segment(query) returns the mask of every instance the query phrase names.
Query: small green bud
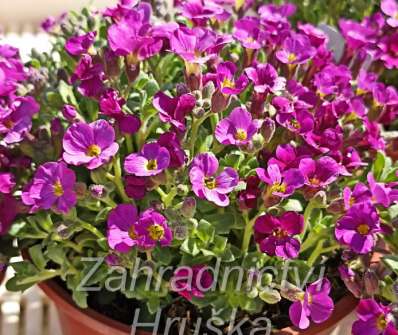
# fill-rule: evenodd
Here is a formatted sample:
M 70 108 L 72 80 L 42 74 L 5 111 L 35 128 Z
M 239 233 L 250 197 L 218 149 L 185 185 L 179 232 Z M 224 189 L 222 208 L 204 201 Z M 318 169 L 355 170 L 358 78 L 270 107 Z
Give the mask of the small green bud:
M 260 299 L 269 304 L 274 304 L 278 303 L 281 299 L 281 297 L 280 293 L 276 290 L 268 287 L 262 290 L 259 295 Z

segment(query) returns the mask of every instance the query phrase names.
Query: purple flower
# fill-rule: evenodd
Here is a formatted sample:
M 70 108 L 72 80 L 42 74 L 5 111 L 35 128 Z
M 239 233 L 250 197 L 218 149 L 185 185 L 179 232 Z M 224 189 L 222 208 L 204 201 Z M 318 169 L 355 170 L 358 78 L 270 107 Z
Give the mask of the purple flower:
M 300 34 L 295 34 L 285 40 L 282 45 L 282 49 L 276 52 L 276 58 L 281 62 L 285 64 L 301 64 L 305 63 L 309 60 L 315 56 L 316 52 L 315 48 L 311 44 L 309 39 L 306 35 Z
M 139 237 L 140 235 L 140 247 L 147 249 L 151 249 L 159 244 L 163 247 L 168 246 L 171 244 L 173 237 L 172 232 L 168 225 L 165 217 L 159 213 L 152 209 L 148 209 L 140 215 L 136 230 Z
M 117 153 L 119 146 L 115 141 L 115 133 L 113 128 L 106 120 L 98 120 L 89 124 L 87 124 L 82 122 L 76 123 L 69 127 L 64 136 L 63 141 L 63 145 L 64 151 L 63 158 L 68 164 L 77 165 L 84 165 L 91 170 L 97 168 L 106 163 Z
M 133 10 L 128 15 L 109 27 L 108 32 L 108 41 L 111 49 L 117 56 L 127 56 L 128 64 L 137 64 L 141 61 L 151 57 L 156 54 L 161 50 L 163 42 L 162 41 L 151 36 L 151 26 L 148 22 L 142 21 L 142 15 L 139 11 Z
M 0 105 L 0 132 L 4 137 L 3 139 L 5 143 L 10 144 L 20 142 L 24 139 L 25 134 L 29 132 L 32 126 L 32 119 L 33 115 L 39 112 L 40 107 L 38 103 L 31 97 L 17 97 L 11 104 L 10 108 L 3 110 Z
M 136 199 L 134 200 L 139 200 L 143 199 L 147 191 L 148 182 L 147 177 L 126 176 L 125 181 L 125 190 L 127 195 L 131 198 Z
M 150 143 L 144 145 L 140 153 L 134 153 L 127 156 L 125 160 L 124 167 L 125 171 L 129 173 L 139 177 L 146 176 L 153 176 L 159 174 L 164 170 L 169 167 L 170 161 L 170 154 L 168 150 L 157 143 Z
M 398 200 L 398 190 L 394 189 L 383 183 L 376 182 L 376 181 L 372 173 L 371 172 L 367 175 L 367 179 L 374 203 L 379 204 L 385 207 L 386 208 L 390 207 L 391 203 Z
M 75 36 L 74 36 L 70 38 L 66 41 L 65 48 L 68 53 L 73 56 L 79 56 L 85 53 L 87 53 L 93 44 L 95 40 L 96 34 L 96 32 L 89 32 L 83 35 Z
M 216 80 L 217 87 L 222 94 L 229 95 L 237 95 L 241 93 L 245 89 L 248 84 L 247 76 L 243 75 L 239 76 L 235 81 L 235 76 L 237 72 L 237 68 L 235 64 L 231 62 L 223 62 L 217 65 Z
M 13 191 L 12 190 L 16 184 L 15 180 L 15 176 L 11 173 L 7 172 L 0 172 L 0 193 L 7 194 L 11 193 Z
M 195 106 L 196 100 L 193 95 L 189 94 L 184 94 L 180 96 L 174 98 L 170 97 L 161 91 L 160 91 L 154 96 L 153 103 L 154 107 L 158 110 L 160 120 L 171 124 L 180 131 L 185 131 L 185 118 L 187 114 L 191 112 Z
M 133 247 L 140 245 L 140 238 L 137 232 L 138 220 L 138 214 L 137 210 L 135 206 L 130 204 L 119 204 L 116 208 L 112 209 L 112 210 L 109 214 L 107 222 L 107 238 L 109 246 L 112 249 L 122 253 L 126 253 L 130 251 Z
M 257 176 L 249 176 L 246 180 L 246 186 L 245 190 L 239 192 L 238 195 L 238 200 L 239 208 L 242 210 L 252 209 L 257 208 L 257 206 L 258 200 L 261 194 L 261 190 L 259 187 L 260 182 L 260 178 Z
M 373 205 L 369 202 L 354 204 L 341 219 L 338 220 L 336 224 L 335 233 L 336 239 L 341 243 L 350 247 L 355 253 L 364 254 L 370 252 L 373 248 L 375 244 L 375 234 L 380 232 L 380 222 L 378 214 Z
M 268 165 L 267 170 L 261 168 L 257 168 L 256 172 L 260 179 L 268 185 L 269 185 L 268 193 L 271 195 L 283 198 L 289 197 L 297 189 L 304 185 L 304 178 L 302 174 L 299 169 L 291 169 L 285 170 L 282 174 L 278 165 Z
M 214 279 L 210 271 L 208 271 L 204 265 L 195 265 L 190 268 L 185 266 L 180 267 L 175 271 L 173 276 L 171 279 L 171 290 L 177 293 L 182 296 L 186 299 L 190 301 L 194 298 L 200 299 L 205 297 L 204 293 L 212 287 Z
M 340 30 L 347 43 L 348 47 L 352 50 L 357 50 L 368 46 L 372 43 L 374 43 L 375 39 L 374 33 L 375 33 L 374 29 L 356 21 L 344 19 L 340 19 L 339 24 Z
M 364 299 L 359 302 L 357 309 L 357 314 L 358 320 L 353 323 L 352 330 L 352 335 L 361 335 L 365 334 L 370 335 L 398 335 L 398 331 L 395 326 L 391 308 L 375 301 L 376 300 L 370 299 Z
M 170 161 L 169 168 L 177 169 L 181 167 L 185 164 L 187 158 L 185 153 L 177 136 L 174 132 L 167 132 L 159 136 L 157 143 L 168 150 L 170 155 Z
M 18 213 L 18 206 L 19 204 L 15 198 L 9 194 L 1 194 L 0 192 L 0 236 L 6 235 L 8 233 L 9 229 L 11 226 Z
M 217 158 L 213 155 L 215 154 L 207 152 L 209 153 L 203 153 L 196 156 L 193 161 L 189 175 L 193 191 L 199 198 L 208 200 L 221 207 L 225 207 L 229 205 L 229 199 L 227 195 L 229 193 L 236 187 L 239 181 L 239 177 L 236 171 L 229 167 L 225 168 L 220 174 L 216 175 L 219 165 Z
M 79 82 L 78 90 L 82 95 L 90 97 L 97 97 L 101 95 L 104 90 L 104 86 L 103 82 L 104 76 L 103 67 L 102 63 L 95 63 L 94 59 L 88 54 L 83 54 L 79 62 L 76 67 L 74 72 L 71 78 L 72 83 Z
M 346 66 L 342 65 L 338 66 L 333 64 L 329 64 L 321 71 L 315 75 L 314 82 L 319 94 L 322 96 L 333 94 L 337 94 L 336 95 L 344 93 L 347 91 L 351 91 L 351 86 L 350 82 L 352 78 L 350 70 Z
M 288 22 L 288 18 L 296 12 L 296 7 L 294 4 L 290 3 L 286 3 L 281 5 L 270 4 L 264 5 L 260 7 L 258 12 L 262 19 L 269 23 L 275 24 L 283 22 L 283 23 L 287 23 Z
M 389 69 L 398 68 L 398 57 L 397 53 L 398 49 L 398 34 L 396 31 L 395 33 L 388 35 L 384 36 L 380 41 L 378 44 L 378 48 L 380 49 L 381 53 L 380 58 L 384 63 L 385 67 Z
M 277 112 L 276 119 L 278 123 L 290 131 L 294 133 L 305 134 L 312 131 L 314 127 L 314 118 L 312 114 L 306 110 L 302 109 L 297 109 L 293 111 L 283 112 Z M 273 106 L 278 110 L 277 104 L 283 97 L 277 97 L 273 99 Z
M 239 146 L 248 144 L 252 139 L 253 135 L 259 130 L 260 124 L 258 120 L 253 120 L 251 114 L 243 108 L 237 107 L 232 111 L 230 115 L 225 118 L 218 123 L 215 130 L 215 136 L 217 140 L 221 143 L 225 145 L 234 145 Z
M 71 121 L 75 121 L 76 117 L 77 117 L 78 113 L 75 107 L 71 105 L 64 105 L 62 111 L 62 113 L 66 120 Z
M 328 279 L 324 278 L 309 285 L 305 292 L 297 293 L 296 296 L 297 301 L 292 304 L 289 309 L 289 317 L 293 324 L 301 329 L 305 329 L 309 327 L 310 323 L 310 319 L 315 323 L 322 323 L 330 317 L 334 309 L 334 304 L 332 299 L 329 295 L 331 290 L 331 285 Z
M 300 161 L 299 165 L 299 169 L 303 175 L 305 180 L 305 185 L 314 188 L 324 187 L 330 184 L 336 180 L 339 175 L 341 171 L 341 167 L 332 157 L 324 156 L 317 160 L 313 160 L 312 158 L 304 158 Z
M 137 116 L 128 114 L 123 114 L 123 113 L 115 117 L 116 121 L 120 131 L 125 134 L 133 134 L 137 132 L 140 129 L 141 125 L 141 121 Z
M 304 228 L 304 217 L 296 212 L 286 212 L 279 217 L 268 214 L 259 216 L 256 220 L 254 228 L 255 232 L 255 241 L 259 244 L 260 250 L 270 256 L 277 256 L 286 259 L 296 258 L 298 256 L 300 248 L 300 241 L 292 236 L 301 234 Z
M 345 209 L 347 210 L 353 205 L 358 203 L 367 202 L 371 201 L 372 195 L 368 187 L 364 184 L 359 182 L 355 185 L 353 190 L 352 191 L 349 187 L 345 187 L 343 191 L 343 197 Z
M 253 83 L 255 92 L 260 93 L 267 93 L 271 92 L 274 93 L 285 89 L 286 79 L 278 76 L 278 73 L 274 67 L 270 64 L 260 64 L 262 63 L 256 65 L 256 67 L 250 67 L 245 69 L 245 72 L 248 77 Z
M 180 56 L 187 63 L 193 64 L 191 63 L 203 64 L 209 60 L 212 56 L 218 52 L 217 48 L 222 46 L 228 42 L 228 39 L 218 41 L 218 36 L 213 31 L 203 28 L 198 27 L 191 29 L 185 27 L 181 27 L 173 32 L 170 38 L 170 42 L 172 51 Z
M 113 117 L 118 116 L 123 113 L 122 112 L 122 108 L 125 103 L 125 99 L 120 96 L 118 91 L 111 89 L 110 89 L 101 96 L 99 101 L 99 105 L 101 113 L 108 116 Z
M 289 144 L 281 144 L 276 149 L 275 156 L 270 159 L 268 163 L 270 165 L 274 164 L 278 165 L 280 170 L 282 171 L 286 169 L 293 168 L 297 168 L 300 160 L 305 157 L 299 152 L 302 147 L 296 148 Z
M 181 15 L 187 18 L 193 22 L 197 26 L 205 26 L 208 20 L 215 18 L 221 20 L 225 20 L 231 15 L 221 7 L 214 3 L 210 1 L 196 0 L 185 1 L 185 2 L 179 6 L 180 12 L 181 10 Z
M 32 181 L 23 193 L 22 198 L 24 204 L 40 209 L 49 209 L 53 208 L 62 213 L 67 213 L 76 203 L 76 194 L 74 190 L 76 182 L 76 177 L 74 171 L 68 168 L 66 164 L 62 162 L 49 162 L 39 166 Z
M 329 40 L 327 35 L 322 30 L 317 28 L 311 24 L 303 24 L 299 23 L 298 26 L 299 31 L 308 37 L 313 47 L 318 48 L 327 44 L 328 40 Z
M 248 16 L 243 18 L 236 21 L 235 24 L 235 29 L 233 35 L 233 37 L 237 40 L 247 49 L 259 49 L 263 47 L 265 43 L 266 39 L 266 34 L 261 28 L 260 20 L 257 18 Z
M 383 13 L 389 16 L 387 20 L 388 25 L 389 25 L 394 28 L 398 27 L 398 5 L 396 1 L 394 0 L 382 0 L 381 3 L 381 9 Z

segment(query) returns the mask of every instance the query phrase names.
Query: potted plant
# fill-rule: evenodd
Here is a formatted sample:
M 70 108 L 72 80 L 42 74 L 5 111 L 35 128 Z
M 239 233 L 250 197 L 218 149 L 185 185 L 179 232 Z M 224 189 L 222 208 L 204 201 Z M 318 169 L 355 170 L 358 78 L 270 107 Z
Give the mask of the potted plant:
M 45 25 L 53 37 L 53 49 L 47 54 L 32 53 L 28 78 L 18 92 L 23 98 L 10 94 L 3 100 L 7 111 L 0 128 L 8 148 L 19 148 L 32 162 L 18 175 L 12 195 L 26 206 L 11 229 L 25 260 L 12 264 L 17 274 L 7 283 L 8 290 L 23 290 L 37 283 L 57 305 L 65 334 L 127 334 L 137 327 L 139 333 L 188 334 L 272 331 L 281 334 L 317 334 L 332 328 L 358 305 L 358 319 L 353 326 L 353 333 L 397 334 L 393 303 L 397 302 L 396 290 L 398 238 L 396 228 L 398 189 L 397 166 L 385 152 L 383 126 L 396 118 L 398 102 L 396 88 L 384 85 L 378 77 L 386 68 L 397 67 L 397 56 L 392 50 L 395 20 L 390 9 L 396 3 L 383 4 L 382 11 L 359 22 L 343 20 L 339 23 L 346 42 L 343 58 L 335 60 L 328 46 L 328 35 L 308 23 L 294 27 L 288 22 L 296 8 L 292 5 L 263 5 L 252 12 L 249 3 L 237 2 L 233 7 L 229 1 L 201 2 L 183 1 L 177 6 L 176 23 L 153 19 L 149 4 L 123 1 L 113 8 L 70 14 Z M 24 116 L 23 129 L 15 128 Z

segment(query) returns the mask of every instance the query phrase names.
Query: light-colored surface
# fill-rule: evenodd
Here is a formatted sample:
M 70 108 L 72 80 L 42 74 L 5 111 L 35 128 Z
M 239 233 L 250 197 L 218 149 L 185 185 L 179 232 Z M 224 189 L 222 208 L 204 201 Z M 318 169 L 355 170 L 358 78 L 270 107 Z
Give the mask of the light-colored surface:
M 117 3 L 117 0 L 0 0 L 0 27 L 2 27 L 4 31 L 8 32 L 10 31 L 19 32 L 36 30 L 42 20 L 49 16 L 57 16 L 68 10 L 77 10 L 90 5 L 100 9 L 113 4 Z

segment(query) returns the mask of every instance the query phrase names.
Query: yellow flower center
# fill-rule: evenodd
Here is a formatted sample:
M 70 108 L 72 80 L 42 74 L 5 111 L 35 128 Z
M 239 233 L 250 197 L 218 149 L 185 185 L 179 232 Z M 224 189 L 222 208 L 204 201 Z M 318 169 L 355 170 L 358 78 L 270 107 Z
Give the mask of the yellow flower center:
M 10 129 L 14 126 L 14 122 L 10 119 L 9 119 L 4 122 L 4 126 L 8 129 Z
M 247 132 L 245 130 L 241 129 L 237 129 L 235 135 L 235 139 L 242 141 L 246 140 L 247 138 Z
M 253 43 L 255 41 L 253 37 L 250 36 L 248 37 L 244 40 L 248 43 Z
M 386 329 L 388 323 L 384 314 L 381 314 L 378 318 L 376 322 L 376 323 L 378 330 L 383 331 Z
M 290 120 L 290 122 L 291 126 L 297 129 L 300 129 L 301 127 L 301 126 L 297 120 L 295 119 L 294 119 Z
M 156 240 L 157 241 L 161 240 L 164 236 L 164 234 L 165 232 L 163 227 L 157 224 L 152 224 L 148 229 L 149 235 L 152 240 Z
M 351 196 L 349 202 L 350 206 L 353 206 L 354 205 L 356 200 L 355 199 L 353 196 Z
M 54 195 L 58 197 L 61 197 L 64 193 L 63 187 L 60 181 L 58 181 L 54 183 L 53 188 Z
M 225 78 L 222 83 L 222 87 L 225 88 L 233 88 L 235 87 L 235 83 L 227 78 Z
M 87 153 L 86 151 L 87 156 L 92 157 L 98 157 L 101 153 L 101 149 L 98 145 L 92 144 L 87 149 Z
M 293 62 L 297 59 L 297 55 L 293 53 L 290 53 L 288 56 L 288 60 L 289 62 Z
M 312 178 L 309 180 L 312 185 L 315 186 L 319 186 L 321 182 L 320 181 L 318 178 L 314 177 L 315 178 Z
M 157 161 L 155 160 L 149 160 L 146 167 L 148 171 L 149 170 L 156 170 L 158 168 Z
M 212 177 L 208 177 L 207 179 L 206 177 L 204 182 L 206 187 L 211 190 L 212 189 L 216 188 L 217 185 L 216 180 L 216 179 Z
M 287 185 L 285 183 L 281 183 L 275 182 L 271 187 L 271 193 L 277 192 L 280 193 L 285 193 L 286 191 Z
M 367 93 L 368 92 L 358 87 L 356 90 L 356 94 L 360 96 L 361 95 L 363 95 Z
M 370 229 L 368 225 L 366 224 L 360 224 L 357 228 L 357 232 L 362 235 L 367 235 Z
M 273 231 L 273 236 L 279 238 L 277 239 L 281 239 L 284 238 L 288 236 L 288 234 L 285 230 L 281 229 L 277 229 Z
M 128 234 L 130 238 L 134 240 L 137 239 L 138 236 L 135 230 L 135 227 L 133 226 L 131 226 L 128 231 Z

